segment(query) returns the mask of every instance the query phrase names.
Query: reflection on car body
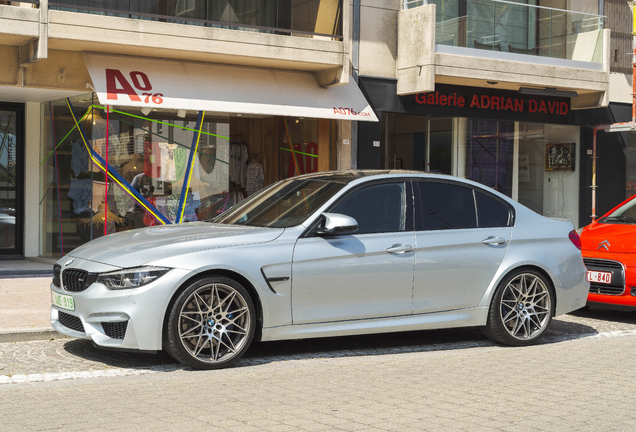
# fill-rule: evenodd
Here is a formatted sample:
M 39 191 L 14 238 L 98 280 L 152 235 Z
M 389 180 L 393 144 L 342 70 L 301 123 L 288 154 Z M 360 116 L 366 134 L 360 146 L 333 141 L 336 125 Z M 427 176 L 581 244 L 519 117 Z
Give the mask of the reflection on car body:
M 231 364 L 246 351 L 254 337 L 266 341 L 479 325 L 492 340 L 511 345 L 532 344 L 544 333 L 552 318 L 584 306 L 589 286 L 572 223 L 548 219 L 478 183 L 442 175 L 400 171 L 347 171 L 306 175 L 277 182 L 210 221 L 140 229 L 118 233 L 92 241 L 58 261 L 53 275 L 51 321 L 55 330 L 70 336 L 88 338 L 101 347 L 155 351 L 165 349 L 177 360 L 197 368 L 219 368 Z

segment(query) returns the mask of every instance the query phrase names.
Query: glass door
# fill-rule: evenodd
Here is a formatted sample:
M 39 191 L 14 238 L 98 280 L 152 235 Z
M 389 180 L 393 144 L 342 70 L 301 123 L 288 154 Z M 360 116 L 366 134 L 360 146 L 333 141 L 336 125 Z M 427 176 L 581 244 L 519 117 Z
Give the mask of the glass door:
M 16 105 L 0 104 L 0 258 L 12 255 L 23 255 L 22 244 L 22 194 L 23 188 L 22 165 L 22 153 L 23 141 L 22 132 L 23 110 L 22 106 Z

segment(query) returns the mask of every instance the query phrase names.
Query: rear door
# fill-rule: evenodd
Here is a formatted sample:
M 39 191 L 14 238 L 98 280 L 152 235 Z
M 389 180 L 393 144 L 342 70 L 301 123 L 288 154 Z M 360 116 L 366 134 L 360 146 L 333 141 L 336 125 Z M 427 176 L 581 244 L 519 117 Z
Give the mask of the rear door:
M 513 213 L 509 206 L 491 194 L 454 182 L 423 181 L 417 183 L 415 215 L 416 225 L 416 249 L 413 306 L 414 314 L 476 307 L 501 264 L 510 240 Z

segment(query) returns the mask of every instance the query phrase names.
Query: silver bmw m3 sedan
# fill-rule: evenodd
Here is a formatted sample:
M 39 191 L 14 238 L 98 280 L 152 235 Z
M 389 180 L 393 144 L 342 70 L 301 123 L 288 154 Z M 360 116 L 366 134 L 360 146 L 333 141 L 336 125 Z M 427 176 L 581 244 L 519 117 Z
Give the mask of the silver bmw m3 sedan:
M 165 350 L 177 360 L 194 368 L 211 369 L 226 367 L 243 355 L 254 338 L 265 341 L 470 326 L 480 326 L 488 337 L 499 343 L 518 346 L 532 344 L 547 330 L 552 317 L 584 307 L 589 289 L 577 235 L 570 221 L 549 219 L 478 183 L 447 176 L 403 171 L 346 171 L 306 175 L 277 182 L 210 221 L 151 227 L 108 235 L 83 245 L 56 262 L 52 287 L 51 326 L 67 336 L 90 339 L 99 347 L 151 351 Z

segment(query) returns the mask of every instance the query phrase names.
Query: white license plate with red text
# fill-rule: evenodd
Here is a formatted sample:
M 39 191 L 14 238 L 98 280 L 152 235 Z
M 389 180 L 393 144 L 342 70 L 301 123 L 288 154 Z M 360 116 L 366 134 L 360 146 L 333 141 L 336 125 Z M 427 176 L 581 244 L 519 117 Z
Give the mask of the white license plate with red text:
M 587 278 L 589 282 L 593 282 L 607 284 L 611 284 L 612 280 L 612 273 L 610 272 L 588 271 L 587 272 Z

